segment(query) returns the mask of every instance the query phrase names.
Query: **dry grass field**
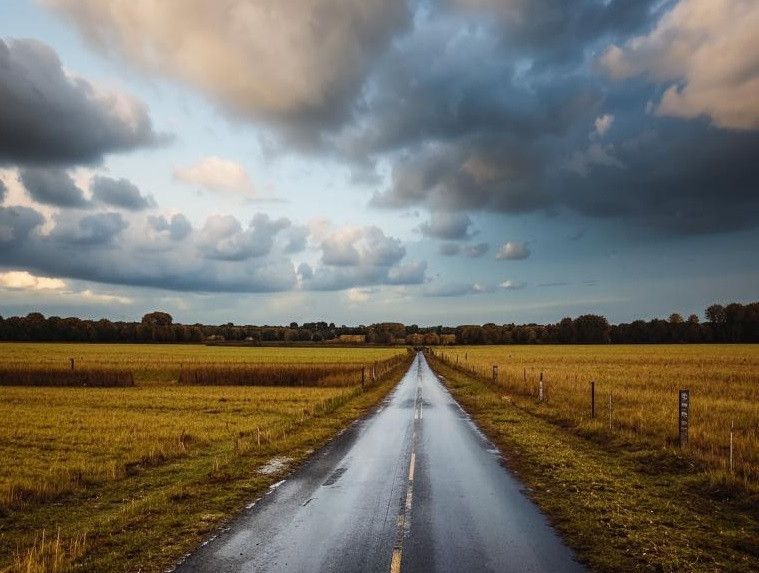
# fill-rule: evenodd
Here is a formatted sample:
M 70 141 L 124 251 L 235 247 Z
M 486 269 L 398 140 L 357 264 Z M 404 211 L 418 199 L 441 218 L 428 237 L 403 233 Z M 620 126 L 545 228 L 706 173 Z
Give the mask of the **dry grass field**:
M 607 346 L 497 346 L 459 347 L 435 351 L 448 364 L 475 373 L 481 378 L 492 380 L 493 364 L 498 366 L 497 383 L 506 399 L 529 411 L 600 440 L 612 436 L 622 436 L 632 444 L 643 442 L 671 449 L 678 448 L 678 390 L 689 389 L 690 396 L 689 442 L 685 449 L 716 482 L 737 480 L 750 489 L 759 490 L 759 345 L 611 345 Z M 590 381 L 595 381 L 596 419 L 591 419 Z M 733 432 L 734 468 L 730 475 L 729 461 L 731 427 Z M 545 399 L 539 402 L 539 381 L 542 372 Z
M 135 372 L 135 386 L 111 388 L 0 386 L 0 571 L 157 570 L 171 562 L 172 553 L 195 541 L 223 519 L 226 511 L 254 495 L 292 463 L 382 397 L 393 382 L 388 379 L 362 391 L 359 377 L 350 386 L 310 387 L 223 385 L 180 385 L 176 381 L 182 368 L 237 369 L 264 365 L 279 373 L 288 372 L 287 365 L 316 370 L 325 367 L 333 378 L 338 364 L 352 371 L 406 353 L 404 349 L 227 348 L 222 347 L 35 344 L 1 344 L 0 367 L 66 370 L 73 356 L 77 369 L 115 369 Z M 278 457 L 284 460 L 269 472 L 259 470 Z
M 232 346 L 105 344 L 49 343 L 1 343 L 0 348 L 0 366 L 7 368 L 47 368 L 53 370 L 69 370 L 72 358 L 76 369 L 131 371 L 134 376 L 135 383 L 139 385 L 165 384 L 177 381 L 181 371 L 186 368 L 205 367 L 209 365 L 230 366 L 275 364 L 312 365 L 316 367 L 323 365 L 369 365 L 405 351 L 394 348 L 371 347 L 359 348 L 299 347 L 248 347 Z

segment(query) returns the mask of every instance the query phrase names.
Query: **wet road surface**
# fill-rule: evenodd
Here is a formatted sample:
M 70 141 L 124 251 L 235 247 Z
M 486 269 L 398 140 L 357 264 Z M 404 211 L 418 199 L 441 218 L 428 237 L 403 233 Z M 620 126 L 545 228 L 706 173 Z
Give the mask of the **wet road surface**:
M 522 486 L 503 468 L 498 451 L 478 430 L 431 371 L 422 355 L 418 355 L 404 379 L 375 413 L 348 429 L 239 517 L 230 528 L 202 547 L 175 569 L 178 573 L 225 572 L 445 572 L 567 572 L 583 570 L 537 509 L 522 493 Z

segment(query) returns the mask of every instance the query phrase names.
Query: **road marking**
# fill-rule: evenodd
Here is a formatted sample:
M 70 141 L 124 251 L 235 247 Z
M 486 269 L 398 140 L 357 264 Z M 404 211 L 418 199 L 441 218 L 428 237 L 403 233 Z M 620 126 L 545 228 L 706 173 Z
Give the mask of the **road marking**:
M 402 549 L 400 548 L 395 548 L 392 555 L 391 567 L 390 569 L 391 573 L 400 573 L 401 569 L 401 565 Z
M 409 470 L 409 481 L 413 481 L 414 477 L 415 463 L 415 454 L 413 451 L 411 454 L 411 458 Z

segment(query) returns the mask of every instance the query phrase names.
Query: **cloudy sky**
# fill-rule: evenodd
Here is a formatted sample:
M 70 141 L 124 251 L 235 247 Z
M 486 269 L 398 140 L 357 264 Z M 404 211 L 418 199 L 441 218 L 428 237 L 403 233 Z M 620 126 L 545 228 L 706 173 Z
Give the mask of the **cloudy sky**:
M 599 312 L 615 322 L 697 313 L 713 302 L 752 302 L 759 297 L 759 3 L 752 0 L 124 0 L 3 0 L 0 6 L 0 316 L 40 311 L 47 315 L 136 320 L 150 310 L 165 310 L 182 322 L 254 324 L 317 321 L 362 325 L 390 319 L 419 325 L 558 321 L 565 316 Z

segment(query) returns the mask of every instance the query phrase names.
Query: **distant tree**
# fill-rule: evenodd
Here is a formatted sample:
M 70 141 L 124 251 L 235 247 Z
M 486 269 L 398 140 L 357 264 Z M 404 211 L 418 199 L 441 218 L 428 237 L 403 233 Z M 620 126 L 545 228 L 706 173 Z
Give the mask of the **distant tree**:
M 724 323 L 726 319 L 725 310 L 723 306 L 718 304 L 714 304 L 705 309 L 705 317 L 707 321 L 715 324 Z
M 567 344 L 575 341 L 575 329 L 572 318 L 566 317 L 559 322 L 556 334 L 557 342 Z
M 592 344 L 609 342 L 610 328 L 608 321 L 605 317 L 597 315 L 588 314 L 577 317 L 573 322 L 576 334 L 575 340 L 579 343 L 585 343 Z
M 171 315 L 165 312 L 158 311 L 154 311 L 146 314 L 142 318 L 141 323 L 145 325 L 152 326 L 169 326 L 173 323 L 173 319 Z

